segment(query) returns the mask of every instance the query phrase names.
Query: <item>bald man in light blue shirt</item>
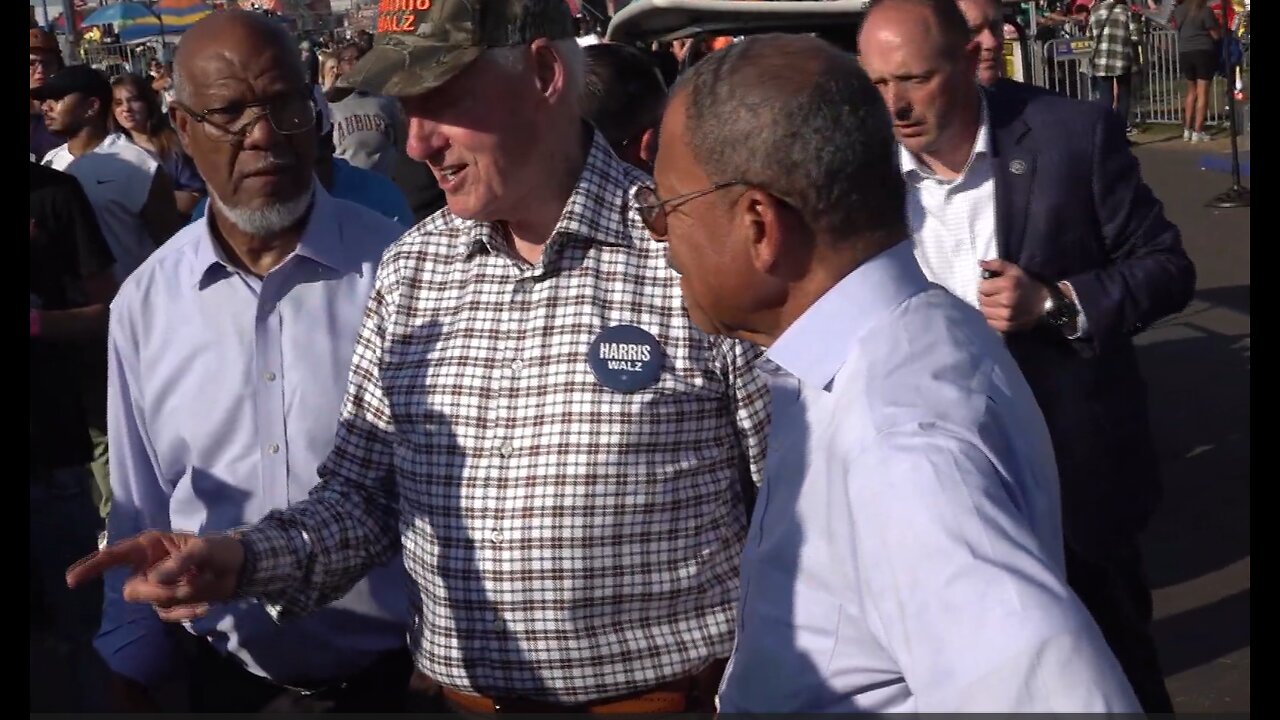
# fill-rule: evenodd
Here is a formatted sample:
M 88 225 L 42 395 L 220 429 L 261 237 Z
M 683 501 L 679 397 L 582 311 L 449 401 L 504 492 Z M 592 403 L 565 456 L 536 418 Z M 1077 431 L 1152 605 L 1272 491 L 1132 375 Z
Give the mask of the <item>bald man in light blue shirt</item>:
M 741 561 L 741 591 L 736 644 L 719 693 L 720 712 L 1138 712 L 1134 694 L 1093 620 L 1066 584 L 1057 473 L 1046 424 L 1016 363 L 980 314 L 925 277 L 913 254 L 889 117 L 879 94 L 855 59 L 812 37 L 775 35 L 750 38 L 701 60 L 675 90 L 663 122 L 653 191 L 638 199 L 642 217 L 679 272 L 689 314 L 702 329 L 764 344 L 773 403 L 766 469 Z
M 237 266 L 217 242 L 207 216 L 187 226 L 150 257 L 121 288 L 110 309 L 108 418 L 114 502 L 107 529 L 113 543 L 152 529 L 210 533 L 224 532 L 258 521 L 270 511 L 302 501 L 319 481 L 317 469 L 332 448 L 357 334 L 383 251 L 400 235 L 400 226 L 368 209 L 331 197 L 316 181 L 311 207 L 295 251 L 262 278 Z M 406 573 L 399 556 L 375 570 L 340 600 L 308 618 L 277 624 L 262 604 L 248 599 L 215 607 L 186 628 L 254 673 L 283 686 L 307 688 L 326 685 L 358 673 L 384 655 L 405 648 L 410 614 Z M 113 672 L 150 688 L 158 687 L 180 663 L 182 650 L 151 606 L 126 602 L 121 591 L 128 572 L 117 570 L 107 575 L 103 621 L 95 646 Z

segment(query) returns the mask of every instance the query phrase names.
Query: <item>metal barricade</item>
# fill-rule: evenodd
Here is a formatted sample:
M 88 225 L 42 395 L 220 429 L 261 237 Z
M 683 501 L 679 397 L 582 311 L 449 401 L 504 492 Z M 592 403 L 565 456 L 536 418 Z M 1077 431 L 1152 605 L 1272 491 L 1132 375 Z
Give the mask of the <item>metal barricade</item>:
M 129 45 L 122 44 L 81 43 L 80 52 L 82 62 L 103 71 L 110 77 L 129 72 L 145 73 L 147 61 L 156 54 L 154 49 L 142 44 Z
M 1140 65 L 1133 78 L 1132 105 L 1136 123 L 1182 125 L 1186 82 L 1180 70 L 1177 32 L 1149 22 L 1145 25 L 1140 53 Z M 1028 44 L 1031 58 L 1030 82 L 1066 96 L 1084 100 L 1093 99 L 1089 68 L 1090 40 L 1079 38 L 1060 38 L 1047 41 L 1033 41 Z M 1227 93 L 1233 91 L 1236 80 L 1216 76 L 1212 80 L 1206 124 L 1217 126 L 1228 122 Z M 1240 70 L 1243 84 L 1248 86 L 1250 77 L 1250 46 L 1246 39 L 1244 57 Z

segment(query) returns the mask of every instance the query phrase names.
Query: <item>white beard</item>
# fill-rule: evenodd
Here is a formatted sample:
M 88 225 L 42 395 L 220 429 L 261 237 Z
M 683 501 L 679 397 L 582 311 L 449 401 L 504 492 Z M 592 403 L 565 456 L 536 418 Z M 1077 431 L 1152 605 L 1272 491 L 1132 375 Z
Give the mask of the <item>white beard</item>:
M 315 191 L 314 180 L 311 188 L 296 199 L 256 209 L 246 208 L 233 208 L 226 205 L 210 187 L 209 192 L 210 202 L 220 215 L 240 230 L 251 236 L 260 238 L 269 237 L 290 228 L 304 216 L 310 206 Z

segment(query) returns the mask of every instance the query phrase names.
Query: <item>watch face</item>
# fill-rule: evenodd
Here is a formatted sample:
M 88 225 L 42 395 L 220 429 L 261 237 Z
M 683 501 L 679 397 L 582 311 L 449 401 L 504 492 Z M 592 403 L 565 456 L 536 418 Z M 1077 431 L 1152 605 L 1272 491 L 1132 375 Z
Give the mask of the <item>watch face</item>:
M 1049 298 L 1046 304 L 1045 316 L 1049 323 L 1055 326 L 1063 326 L 1075 320 L 1078 315 L 1078 308 L 1066 296 L 1061 290 L 1055 287 L 1050 287 Z

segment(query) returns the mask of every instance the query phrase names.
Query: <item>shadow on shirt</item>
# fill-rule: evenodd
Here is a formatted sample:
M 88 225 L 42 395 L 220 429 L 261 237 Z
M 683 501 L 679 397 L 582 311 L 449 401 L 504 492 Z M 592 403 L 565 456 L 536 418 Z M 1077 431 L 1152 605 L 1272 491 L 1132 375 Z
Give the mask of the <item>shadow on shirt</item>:
M 765 466 L 765 477 L 757 497 L 744 549 L 740 596 L 747 599 L 754 593 L 767 592 L 773 603 L 753 602 L 748 615 L 739 604 L 736 652 L 721 690 L 722 708 L 729 712 L 776 712 L 807 708 L 855 711 L 851 698 L 831 687 L 825 670 L 837 638 L 830 636 L 829 626 L 808 626 L 797 603 L 801 566 L 800 551 L 813 527 L 802 525 L 797 501 L 805 480 L 803 473 L 809 467 L 810 433 L 798 379 L 775 367 L 765 375 L 770 388 L 771 417 Z M 781 684 L 760 681 L 782 672 L 787 679 Z M 796 694 L 791 697 L 779 697 L 778 692 L 786 688 Z M 773 364 L 766 359 L 760 361 L 766 369 Z
M 382 388 L 390 400 L 394 450 L 393 488 L 405 565 L 415 585 L 409 593 L 412 615 L 409 643 L 415 657 L 428 657 L 439 665 L 423 669 L 446 686 L 465 675 L 474 692 L 490 696 L 545 697 L 551 692 L 519 641 L 502 620 L 503 610 L 486 588 L 486 579 L 494 577 L 495 567 L 532 563 L 531 557 L 490 560 L 484 568 L 479 549 L 494 513 L 476 514 L 477 495 L 483 495 L 485 509 L 505 504 L 508 478 L 492 474 L 488 479 L 464 478 L 465 466 L 477 460 L 464 454 L 449 418 L 432 407 L 431 399 L 407 397 L 410 393 L 428 393 L 431 372 L 441 370 L 433 360 L 445 327 L 438 322 L 416 326 L 409 338 L 389 338 L 382 364 Z M 435 649 L 423 650 L 449 635 L 451 624 L 463 668 L 456 668 Z M 410 538 L 426 534 L 436 543 L 434 558 Z M 510 608 L 525 600 L 516 596 L 505 601 Z M 358 434 L 381 434 L 380 430 L 365 427 Z M 434 677 L 436 668 L 444 669 L 446 677 Z M 426 603 L 438 604 L 436 608 L 422 606 Z M 407 490 L 415 497 L 402 497 Z

